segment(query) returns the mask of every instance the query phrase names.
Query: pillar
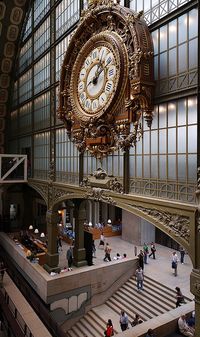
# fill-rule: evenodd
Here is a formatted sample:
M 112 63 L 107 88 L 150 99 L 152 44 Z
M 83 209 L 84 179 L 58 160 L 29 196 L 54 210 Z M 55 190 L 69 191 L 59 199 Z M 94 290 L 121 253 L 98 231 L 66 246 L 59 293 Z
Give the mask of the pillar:
M 46 256 L 46 264 L 42 267 L 50 273 L 51 272 L 59 272 L 60 268 L 58 267 L 59 261 L 59 255 L 57 249 L 57 233 L 58 235 L 57 225 L 59 218 L 57 211 L 48 210 L 46 215 L 47 223 L 48 246 L 48 250 Z
M 78 267 L 80 267 L 86 265 L 87 265 L 85 250 L 84 245 L 84 229 L 83 225 L 85 221 L 86 214 L 85 209 L 81 207 L 81 203 L 80 206 L 76 205 L 75 206 L 74 210 L 75 226 L 75 245 L 73 251 L 73 255 L 74 259 L 73 260 L 73 264 Z

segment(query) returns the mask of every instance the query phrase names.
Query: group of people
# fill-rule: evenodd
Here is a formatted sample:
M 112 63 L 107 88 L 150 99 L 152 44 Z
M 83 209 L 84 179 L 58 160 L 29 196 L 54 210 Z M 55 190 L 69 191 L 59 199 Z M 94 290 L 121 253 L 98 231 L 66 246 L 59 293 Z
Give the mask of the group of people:
M 178 263 L 179 261 L 178 256 L 176 252 L 174 252 L 173 251 L 172 256 L 171 266 L 174 271 L 174 276 L 177 276 Z M 183 247 L 180 247 L 180 263 L 183 264 L 184 264 L 185 251 Z
M 194 336 L 195 328 L 195 312 L 193 311 L 191 316 L 187 321 L 186 319 L 186 315 L 181 315 L 179 319 L 178 320 L 178 325 L 179 331 L 180 331 L 182 335 L 189 337 L 193 337 Z

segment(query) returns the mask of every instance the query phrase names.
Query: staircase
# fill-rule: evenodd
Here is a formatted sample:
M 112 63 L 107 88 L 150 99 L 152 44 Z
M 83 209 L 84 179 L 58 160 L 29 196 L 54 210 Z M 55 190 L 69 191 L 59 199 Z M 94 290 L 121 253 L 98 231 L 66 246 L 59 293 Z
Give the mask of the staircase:
M 135 277 L 131 277 L 127 282 L 114 293 L 112 297 L 107 300 L 105 304 L 95 307 L 86 314 L 67 332 L 67 336 L 72 337 L 102 337 L 106 328 L 106 323 L 108 319 L 111 319 L 113 323 L 115 334 L 121 332 L 119 321 L 119 316 L 122 309 L 126 312 L 129 318 L 129 322 L 131 323 L 134 317 L 135 313 L 138 313 L 143 321 L 146 321 L 169 311 L 176 307 L 176 292 L 165 286 L 146 276 L 145 275 L 144 286 L 144 290 L 139 292 L 137 291 Z M 190 302 L 190 298 L 185 298 L 186 303 Z

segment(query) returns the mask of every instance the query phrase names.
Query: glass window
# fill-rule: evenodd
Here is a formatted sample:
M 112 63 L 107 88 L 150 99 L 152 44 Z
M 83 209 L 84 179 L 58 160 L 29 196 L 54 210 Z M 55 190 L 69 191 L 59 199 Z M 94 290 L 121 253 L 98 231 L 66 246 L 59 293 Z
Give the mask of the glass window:
M 47 127 L 50 125 L 50 92 L 48 92 L 40 96 L 34 100 L 34 129 L 37 130 Z
M 144 152 L 145 153 L 149 153 L 150 147 L 150 132 L 146 131 L 148 132 L 144 132 L 143 137 Z
M 187 43 L 183 44 L 178 47 L 179 59 L 179 72 L 183 72 L 187 70 L 187 44 L 185 44 Z
M 197 38 L 192 40 L 189 43 L 189 67 L 190 69 L 195 68 L 197 68 L 198 49 L 198 42 Z
M 165 51 L 167 48 L 167 25 L 166 25 L 160 28 L 160 52 Z
M 47 54 L 35 64 L 34 69 L 34 92 L 35 94 L 38 93 L 46 88 L 50 85 L 50 53 Z
M 56 47 L 56 81 L 59 80 L 60 76 L 60 74 L 62 63 L 64 59 L 65 53 L 67 49 L 71 35 L 69 35 L 60 42 Z
M 156 130 L 152 131 L 151 132 L 151 153 L 156 153 L 157 155 L 158 151 L 158 131 Z
M 166 130 L 160 130 L 159 133 L 159 153 L 164 153 L 162 154 L 166 153 Z
M 168 127 L 175 126 L 176 126 L 176 103 L 174 102 L 172 102 L 168 104 Z
M 150 156 L 144 156 L 144 177 L 146 178 L 150 178 Z
M 178 130 L 178 153 L 186 153 L 186 127 L 179 127 Z
M 169 23 L 169 48 L 173 47 L 177 45 L 177 20 L 173 20 L 173 21 Z
M 46 14 L 49 11 L 50 7 L 50 0 L 34 0 L 34 26 L 36 26 Z
M 174 49 L 169 50 L 169 76 L 176 75 L 177 71 L 177 48 L 172 48 Z
M 72 26 L 79 20 L 79 12 L 80 10 L 79 5 L 79 1 L 75 0 L 62 0 L 60 4 L 56 7 L 56 39 L 60 37 L 63 34 Z
M 178 101 L 178 125 L 185 125 L 186 123 L 186 100 L 184 99 L 180 99 L 182 100 Z
M 157 30 L 153 32 L 152 33 L 152 37 L 154 49 L 154 54 L 157 54 L 158 52 L 158 38 L 159 38 L 158 34 L 158 30 Z
M 185 180 L 186 174 L 186 156 L 184 155 L 179 155 L 178 158 L 178 179 Z
M 189 15 L 189 39 L 191 39 L 197 36 L 198 36 L 198 24 L 197 26 L 198 18 L 198 9 L 196 8 L 192 10 L 191 10 L 188 15 Z
M 32 31 L 32 8 L 29 13 L 29 14 L 25 28 L 24 34 L 23 37 L 23 41 L 25 40 Z
M 160 179 L 166 179 L 167 174 L 166 167 L 166 155 L 160 155 L 159 158 L 159 175 Z
M 197 155 L 188 155 L 188 179 L 196 184 L 197 178 Z
M 32 39 L 29 39 L 23 47 L 21 48 L 19 56 L 19 72 L 21 72 L 25 69 L 31 64 L 32 58 Z
M 35 59 L 45 51 L 50 45 L 50 17 L 48 17 L 45 21 L 34 34 L 34 59 Z
M 151 156 L 151 178 L 157 178 L 158 176 L 158 156 L 152 155 Z
M 186 41 L 187 39 L 187 14 L 183 15 L 178 18 L 178 42 L 179 44 Z
M 163 104 L 159 105 L 159 128 L 162 128 L 167 126 L 166 121 L 167 111 L 166 104 Z
M 188 124 L 192 124 L 197 123 L 197 98 L 195 97 L 191 97 L 189 98 L 188 99 Z
M 172 180 L 176 179 L 176 156 L 174 155 L 169 155 L 168 158 L 168 178 L 170 179 L 174 179 Z
M 171 128 L 169 129 L 168 130 L 168 153 L 176 153 L 176 128 Z
M 167 57 L 167 52 L 160 54 L 160 78 L 166 78 L 168 73 Z
M 197 126 L 195 125 L 193 126 L 188 126 L 188 152 L 191 153 L 196 153 L 197 151 Z
M 31 69 L 24 74 L 24 75 L 19 78 L 19 102 L 21 103 L 30 98 L 32 94 L 32 69 Z

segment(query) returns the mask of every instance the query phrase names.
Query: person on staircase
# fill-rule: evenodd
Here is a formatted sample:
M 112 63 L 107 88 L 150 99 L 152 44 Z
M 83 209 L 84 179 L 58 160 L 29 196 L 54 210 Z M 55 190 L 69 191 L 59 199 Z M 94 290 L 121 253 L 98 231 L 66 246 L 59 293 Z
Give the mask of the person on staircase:
M 177 287 L 175 288 L 176 292 L 176 308 L 180 306 L 181 306 L 181 304 L 185 303 L 184 297 L 179 287 Z
M 139 266 L 143 271 L 144 267 L 144 255 L 143 250 L 140 250 L 140 252 L 138 256 L 138 264 Z
M 111 318 L 110 320 L 109 318 L 106 326 L 106 330 L 104 331 L 104 335 L 105 337 L 109 337 L 114 335 L 114 331 L 112 322 Z
M 139 314 L 136 313 L 134 318 L 132 322 L 131 323 L 132 328 L 133 327 L 137 325 L 142 323 L 144 321 L 140 318 Z
M 153 329 L 148 329 L 146 336 L 147 337 L 155 337 L 155 335 Z
M 141 267 L 140 267 L 136 270 L 135 277 L 136 275 L 137 289 L 138 291 L 143 290 L 143 286 L 144 276 L 143 271 Z
M 128 329 L 128 316 L 125 312 L 123 309 L 120 314 L 120 321 L 119 319 L 121 330 L 124 331 Z

